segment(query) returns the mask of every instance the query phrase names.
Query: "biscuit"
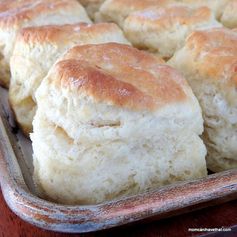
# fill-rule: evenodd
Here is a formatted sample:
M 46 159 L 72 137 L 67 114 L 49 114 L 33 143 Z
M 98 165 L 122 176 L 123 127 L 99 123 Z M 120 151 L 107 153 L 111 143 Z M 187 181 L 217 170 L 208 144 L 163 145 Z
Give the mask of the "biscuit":
M 125 45 L 113 43 L 106 44 L 77 46 L 71 49 L 53 66 L 35 94 L 38 107 L 33 123 L 33 133 L 31 137 L 33 142 L 34 158 L 34 177 L 46 197 L 59 203 L 74 204 L 94 204 L 139 193 L 156 188 L 163 185 L 179 181 L 198 178 L 206 176 L 205 147 L 199 136 L 203 130 L 203 122 L 200 107 L 190 88 L 182 76 L 174 69 L 164 64 L 162 60 L 150 54 Z
M 15 114 L 16 120 L 26 135 L 32 131 L 32 123 L 36 108 L 35 99 L 35 92 L 43 79 L 47 74 L 50 68 L 63 53 L 68 49 L 78 44 L 94 44 L 110 42 L 117 42 L 126 44 L 130 44 L 124 37 L 122 32 L 117 25 L 110 23 L 103 23 L 93 24 L 80 23 L 76 24 L 59 26 L 55 25 L 25 28 L 18 33 L 14 51 L 10 61 L 11 74 L 12 74 L 9 93 L 9 98 L 11 106 Z
M 193 8 L 206 6 L 212 10 L 216 18 L 217 18 L 219 21 L 227 5 L 229 4 L 228 10 L 226 10 L 227 17 L 235 18 L 235 11 L 231 7 L 230 0 L 146 0 L 142 1 L 130 0 L 105 0 L 101 6 L 99 10 L 95 15 L 95 20 L 98 22 L 113 22 L 117 23 L 122 28 L 125 20 L 130 14 L 137 11 L 141 11 L 151 7 L 162 7 L 174 4 L 182 6 L 192 7 Z M 237 1 L 233 0 L 231 1 Z
M 209 169 L 215 172 L 226 170 L 233 168 L 237 168 L 237 104 L 236 96 L 237 76 L 237 32 L 223 28 L 215 29 L 201 31 L 197 31 L 191 34 L 186 41 L 185 46 L 177 52 L 168 63 L 182 72 L 190 84 L 201 105 L 203 113 L 205 125 L 205 131 L 203 137 L 208 150 L 207 163 Z
M 14 47 L 15 39 L 17 32 L 22 28 L 30 26 L 36 26 L 52 24 L 56 24 L 60 25 L 65 24 L 69 24 L 81 22 L 91 22 L 87 15 L 85 9 L 75 0 L 37 0 L 30 3 L 24 5 L 20 7 L 10 9 L 10 10 L 0 13 L 0 82 L 3 86 L 8 87 L 10 78 L 9 63 L 10 58 Z
M 166 59 L 170 58 L 177 50 L 183 46 L 186 38 L 191 32 L 197 29 L 220 27 L 222 26 L 215 18 L 210 9 L 206 7 L 193 8 L 185 6 L 174 5 L 163 7 L 154 7 L 141 11 L 134 12 L 128 16 L 124 22 L 123 27 L 126 36 L 133 45 L 139 48 L 144 49 L 157 54 L 163 58 Z

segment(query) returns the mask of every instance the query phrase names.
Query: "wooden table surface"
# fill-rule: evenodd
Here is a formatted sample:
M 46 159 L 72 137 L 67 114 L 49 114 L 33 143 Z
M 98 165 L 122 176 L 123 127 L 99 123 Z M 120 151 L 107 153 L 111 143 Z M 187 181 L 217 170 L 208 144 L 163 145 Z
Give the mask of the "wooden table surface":
M 230 227 L 232 232 L 208 233 L 208 236 L 220 236 L 237 237 L 237 200 L 213 207 L 212 207 L 179 216 L 159 221 L 155 221 L 145 224 L 139 224 L 127 227 L 119 228 L 101 232 L 83 235 L 73 235 L 71 236 L 98 237 L 112 236 L 115 237 L 127 237 L 140 236 L 145 237 L 166 236 L 170 237 L 175 236 L 175 237 L 190 236 L 200 236 L 200 233 L 188 232 L 188 228 L 211 228 Z M 61 234 L 42 230 L 31 225 L 23 221 L 10 211 L 6 205 L 0 190 L 0 237 L 64 237 L 69 235 L 67 234 Z

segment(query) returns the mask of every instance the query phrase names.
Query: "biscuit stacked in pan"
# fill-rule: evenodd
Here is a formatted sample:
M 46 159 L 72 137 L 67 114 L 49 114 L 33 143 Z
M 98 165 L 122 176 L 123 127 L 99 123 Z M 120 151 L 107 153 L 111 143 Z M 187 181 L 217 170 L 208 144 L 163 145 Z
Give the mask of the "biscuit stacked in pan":
M 64 0 L 59 1 L 41 0 L 34 1 L 26 0 L 13 1 L 3 0 L 0 4 L 0 83 L 9 89 L 9 99 L 17 121 L 27 137 L 31 131 L 34 155 L 35 179 L 44 196 L 57 202 L 71 204 L 92 204 L 139 193 L 170 183 L 204 177 L 207 173 L 205 157 L 206 151 L 201 135 L 207 147 L 207 166 L 213 171 L 220 171 L 237 167 L 236 157 L 237 153 L 236 119 L 237 115 L 235 100 L 237 54 L 236 50 L 237 36 L 236 30 L 231 30 L 223 27 L 235 28 L 237 24 L 236 13 L 236 0 L 143 0 Z M 204 118 L 204 134 L 203 129 L 202 113 Z
M 203 129 L 201 111 L 197 101 L 183 77 L 174 69 L 166 65 L 158 58 L 131 47 L 115 43 L 106 43 L 108 44 L 77 46 L 71 49 L 53 66 L 36 93 L 36 98 L 38 109 L 33 123 L 34 131 L 32 135 L 34 154 L 34 163 L 36 170 L 36 177 L 42 188 L 51 199 L 66 203 L 80 203 L 84 204 L 99 203 L 117 197 L 122 197 L 155 188 L 165 184 L 206 176 L 205 148 L 199 136 Z
M 173 58 L 168 63 L 173 66 L 183 73 L 190 84 L 202 107 L 205 124 L 205 130 L 203 137 L 208 149 L 207 162 L 209 169 L 216 172 L 233 168 L 237 168 L 237 101 L 236 97 L 237 75 L 237 32 L 222 28 L 202 31 L 197 31 L 191 34 L 186 41 L 185 46 L 175 54 Z
M 68 49 L 76 45 L 87 44 L 96 44 L 108 42 L 117 42 L 125 44 L 130 44 L 124 37 L 122 32 L 117 25 L 110 23 L 86 24 L 88 23 L 78 23 L 76 24 L 59 26 L 53 25 L 48 26 L 32 27 L 25 28 L 18 34 L 10 63 L 12 72 L 9 94 L 10 103 L 14 111 L 17 122 L 18 122 L 26 135 L 32 132 L 32 121 L 36 111 L 35 92 L 48 72 L 51 67 L 62 54 Z
M 123 28 L 126 36 L 136 47 L 144 49 L 157 54 L 163 58 L 168 59 L 180 48 L 184 45 L 185 39 L 192 31 L 199 29 L 206 29 L 216 27 L 220 27 L 221 23 L 218 23 L 210 9 L 206 7 L 201 7 L 195 8 L 179 5 L 171 5 L 164 7 L 155 7 L 135 12 L 129 15 L 124 22 Z
M 81 22 L 91 22 L 87 15 L 83 7 L 75 0 L 43 0 L 29 1 L 27 0 L 24 5 L 22 0 L 22 5 L 16 1 L 16 7 L 13 7 L 14 4 L 10 1 L 6 1 L 6 3 L 0 3 L 0 4 L 8 4 L 8 2 L 10 7 L 7 11 L 3 10 L 0 14 L 0 83 L 5 86 L 9 85 L 10 74 L 9 69 L 9 61 L 12 54 L 17 33 L 24 27 L 33 26 L 56 24 L 60 25 Z

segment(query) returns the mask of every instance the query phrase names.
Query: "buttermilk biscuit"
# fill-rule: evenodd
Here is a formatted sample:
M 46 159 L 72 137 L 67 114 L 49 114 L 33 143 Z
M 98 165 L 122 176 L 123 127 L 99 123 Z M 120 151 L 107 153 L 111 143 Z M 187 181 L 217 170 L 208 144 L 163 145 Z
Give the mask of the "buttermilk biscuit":
M 10 0 L 4 0 L 0 1 L 0 15 L 4 12 L 5 12 L 11 9 L 14 9 L 22 7 L 30 3 L 32 3 L 36 0 L 20 0 L 16 1 Z M 4 81 L 9 80 L 4 78 L 10 78 L 8 67 L 7 67 L 5 62 L 3 58 L 3 53 L 1 52 L 2 50 L 1 48 L 3 47 L 1 41 L 0 44 L 0 85 L 3 84 L 8 84 L 3 82 L 4 79 Z M 1 77 L 3 78 L 1 81 Z
M 127 16 L 131 13 L 139 10 L 143 10 L 149 7 L 154 6 L 161 6 L 166 5 L 173 1 L 167 0 L 144 0 L 140 1 L 130 0 L 106 0 L 101 6 L 98 13 L 96 14 L 95 19 L 97 21 L 102 21 L 113 22 L 117 23 L 120 27 L 123 27 L 123 23 Z
M 105 0 L 79 0 L 80 3 L 84 6 L 87 11 L 88 15 L 93 19 L 94 19 L 96 11 L 97 13 L 99 9 L 102 4 Z
M 215 18 L 210 9 L 206 7 L 192 8 L 186 6 L 174 5 L 163 7 L 153 7 L 142 11 L 138 11 L 129 15 L 126 19 L 123 26 L 124 31 L 127 37 L 134 46 L 151 51 L 166 59 L 171 57 L 177 49 L 183 46 L 185 39 L 190 33 L 196 29 L 200 29 L 217 27 L 221 27 L 221 24 L 217 22 Z
M 192 33 L 186 41 L 185 46 L 179 51 L 175 55 L 168 63 L 181 71 L 189 82 L 202 107 L 205 124 L 205 131 L 203 137 L 208 149 L 207 163 L 209 169 L 216 172 L 233 168 L 237 168 L 237 102 L 236 98 L 237 74 L 237 32 L 222 28 L 203 31 L 199 31 Z
M 33 142 L 35 179 L 45 195 L 56 202 L 71 204 L 92 204 L 139 193 L 167 184 L 182 180 L 195 179 L 206 175 L 205 146 L 199 137 L 203 129 L 203 122 L 199 105 L 189 86 L 181 75 L 158 58 L 129 46 L 113 43 L 106 44 L 77 46 L 70 50 L 53 66 L 37 91 L 36 96 L 38 108 L 33 123 L 34 132 L 31 136 Z
M 221 23 L 222 21 L 223 25 L 229 28 L 236 28 L 237 26 L 237 0 L 233 0 L 229 2 L 225 8 L 221 18 Z
M 90 21 L 83 7 L 75 0 L 37 0 L 32 3 L 26 4 L 23 6 L 0 13 L 0 84 L 1 84 L 7 87 L 9 83 L 10 74 L 9 69 L 9 62 L 12 52 L 14 45 L 16 35 L 19 30 L 24 27 L 31 26 L 36 26 L 52 24 L 56 24 L 60 25 L 81 22 L 90 22 Z
M 68 49 L 78 44 L 91 44 L 111 42 L 117 42 L 126 44 L 130 44 L 124 37 L 122 32 L 117 25 L 110 23 L 100 23 L 92 25 L 84 23 L 77 24 L 59 26 L 53 25 L 47 26 L 26 28 L 20 31 L 18 35 L 13 53 L 10 62 L 11 74 L 12 74 L 9 93 L 10 103 L 16 116 L 16 119 L 26 135 L 27 134 L 32 131 L 32 123 L 36 108 L 35 99 L 35 92 L 53 64 L 58 58 L 62 54 Z

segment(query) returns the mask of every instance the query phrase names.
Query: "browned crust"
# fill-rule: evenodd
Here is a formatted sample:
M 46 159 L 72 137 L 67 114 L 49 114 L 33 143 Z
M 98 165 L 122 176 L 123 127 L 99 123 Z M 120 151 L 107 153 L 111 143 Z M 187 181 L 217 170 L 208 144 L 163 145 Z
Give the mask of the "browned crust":
M 119 80 L 97 68 L 89 65 L 84 61 L 76 60 L 71 60 L 60 61 L 57 67 L 57 76 L 61 77 L 61 82 L 64 87 L 71 87 L 75 88 L 82 93 L 84 91 L 99 101 L 106 101 L 111 102 L 116 105 L 123 107 L 132 108 L 136 110 L 139 109 L 145 109 L 154 108 L 155 104 L 152 97 L 144 94 L 134 86 L 128 83 Z
M 237 31 L 231 30 L 224 28 L 217 28 L 213 29 L 204 31 L 197 31 L 193 33 L 189 37 L 186 42 L 186 46 L 191 52 L 195 60 L 194 62 L 201 73 L 205 73 L 212 78 L 221 79 L 227 78 L 231 78 L 232 81 L 237 83 Z
M 114 32 L 120 31 L 120 30 L 116 24 L 110 23 L 99 23 L 95 24 L 79 23 L 75 23 L 77 24 L 54 25 L 31 27 L 23 28 L 18 34 L 17 38 L 17 42 L 23 42 L 27 44 L 32 44 L 30 43 L 37 44 L 35 43 L 41 44 L 46 42 L 50 42 L 65 43 L 64 40 L 73 40 L 73 38 L 78 36 L 79 35 L 84 34 L 88 36 L 92 37 L 98 34 L 102 34 L 106 32 L 111 32 L 111 34 Z
M 162 60 L 152 55 L 140 51 L 129 46 L 113 43 L 109 43 L 98 45 L 89 45 L 77 46 L 71 49 L 65 56 L 55 67 L 51 72 L 49 76 L 57 79 L 51 81 L 57 85 L 70 88 L 71 90 L 76 89 L 81 93 L 83 92 L 99 101 L 111 103 L 115 105 L 133 110 L 155 110 L 160 107 L 170 103 L 178 103 L 188 98 L 183 89 L 187 86 L 185 80 L 173 69 L 168 66 L 164 65 Z
M 30 0 L 29 3 L 17 8 L 12 7 L 7 11 L 0 13 L 0 27 L 4 27 L 8 28 L 13 27 L 17 25 L 23 24 L 24 22 L 29 21 L 34 18 L 41 14 L 51 13 L 52 14 L 60 9 L 61 10 L 66 10 L 71 9 L 73 10 L 78 8 L 79 4 L 76 0 L 44 0 L 36 0 L 32 2 Z
M 126 22 L 132 21 L 136 21 L 141 24 L 144 23 L 158 27 L 166 27 L 173 24 L 175 22 L 184 25 L 189 25 L 196 24 L 200 22 L 205 22 L 209 20 L 211 16 L 211 11 L 210 9 L 206 7 L 194 8 L 194 9 L 186 6 L 172 5 L 173 6 L 168 6 L 164 8 L 156 7 L 146 9 L 142 11 L 135 12 L 127 17 Z

